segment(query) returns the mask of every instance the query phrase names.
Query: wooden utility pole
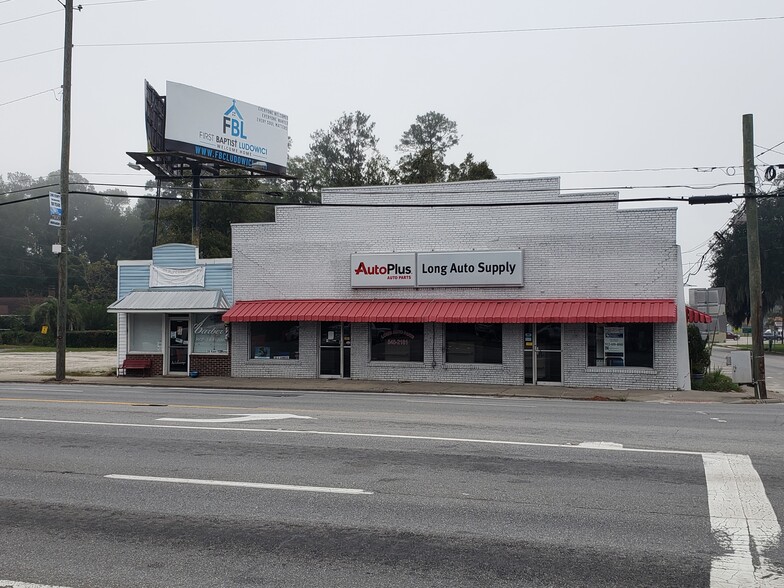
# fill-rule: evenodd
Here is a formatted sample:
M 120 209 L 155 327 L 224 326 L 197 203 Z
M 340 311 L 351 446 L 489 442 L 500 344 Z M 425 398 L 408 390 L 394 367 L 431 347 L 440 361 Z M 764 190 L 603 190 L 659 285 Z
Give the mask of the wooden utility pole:
M 67 309 L 68 235 L 67 231 L 69 218 L 68 205 L 70 154 L 71 98 L 71 69 L 73 25 L 73 0 L 65 0 L 65 26 L 63 80 L 62 85 L 62 133 L 60 175 L 60 191 L 62 212 L 61 225 L 59 229 L 59 239 L 60 251 L 58 259 L 58 306 L 56 336 L 56 366 L 55 379 L 62 382 L 65 378 L 66 370 L 65 360 L 66 350 Z
M 743 135 L 743 153 L 745 196 L 745 203 L 747 226 L 747 243 L 749 275 L 750 309 L 752 333 L 752 366 L 755 383 L 755 396 L 759 399 L 767 399 L 762 322 L 762 296 L 760 251 L 756 194 L 755 163 L 753 129 L 753 114 L 745 114 L 742 119 Z

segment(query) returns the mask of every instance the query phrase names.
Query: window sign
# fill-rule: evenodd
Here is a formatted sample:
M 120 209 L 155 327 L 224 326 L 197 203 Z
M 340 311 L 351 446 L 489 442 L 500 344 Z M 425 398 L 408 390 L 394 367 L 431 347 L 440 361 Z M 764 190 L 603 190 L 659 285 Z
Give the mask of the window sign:
M 605 357 L 609 354 L 624 354 L 624 327 L 614 327 L 606 326 L 604 329 L 604 345 Z
M 220 315 L 216 314 L 196 314 L 193 329 L 193 353 L 217 353 L 224 354 L 228 353 L 227 327 L 223 322 Z

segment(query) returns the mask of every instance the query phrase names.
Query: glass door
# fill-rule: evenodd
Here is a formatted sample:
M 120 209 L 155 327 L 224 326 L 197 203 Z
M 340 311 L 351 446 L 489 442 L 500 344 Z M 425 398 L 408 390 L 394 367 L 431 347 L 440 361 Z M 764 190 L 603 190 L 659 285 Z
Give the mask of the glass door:
M 168 372 L 174 374 L 187 374 L 188 370 L 188 355 L 189 345 L 188 341 L 189 327 L 189 320 L 186 318 L 169 318 L 169 328 L 170 336 L 168 348 L 169 355 Z
M 556 323 L 545 323 L 547 324 L 524 325 L 524 371 L 525 383 L 542 384 L 557 384 L 562 382 L 562 374 L 561 325 Z
M 326 377 L 350 377 L 351 329 L 351 324 L 338 322 L 322 322 L 320 337 L 320 375 Z

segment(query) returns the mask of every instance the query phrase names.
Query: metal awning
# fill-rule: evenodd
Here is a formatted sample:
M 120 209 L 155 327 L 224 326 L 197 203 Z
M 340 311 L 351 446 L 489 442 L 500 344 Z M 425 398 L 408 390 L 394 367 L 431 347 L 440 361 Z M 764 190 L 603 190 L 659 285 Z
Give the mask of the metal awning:
M 218 289 L 191 291 L 187 290 L 155 291 L 134 291 L 113 303 L 106 310 L 111 313 L 162 313 L 189 312 L 214 313 L 226 311 L 230 306 L 222 290 Z
M 687 323 L 711 323 L 713 318 L 709 314 L 702 312 L 687 305 L 686 308 Z
M 378 299 L 356 300 L 307 300 L 264 300 L 236 302 L 222 317 L 225 322 L 293 321 L 397 322 L 470 323 L 540 323 L 549 322 L 572 323 L 676 323 L 676 301 L 667 299 L 572 299 L 550 300 L 469 300 L 447 299 L 421 300 Z

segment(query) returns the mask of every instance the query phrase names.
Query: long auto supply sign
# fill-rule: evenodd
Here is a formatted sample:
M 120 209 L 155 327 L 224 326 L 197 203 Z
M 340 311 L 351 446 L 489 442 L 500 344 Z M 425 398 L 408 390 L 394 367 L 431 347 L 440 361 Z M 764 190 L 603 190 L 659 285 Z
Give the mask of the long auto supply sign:
M 167 81 L 165 139 L 166 150 L 183 152 L 250 168 L 260 164 L 277 173 L 284 173 L 287 165 L 288 119 L 287 115 L 265 108 L 193 87 Z
M 351 287 L 356 288 L 464 287 L 499 286 L 512 286 L 521 287 L 523 283 L 523 254 L 521 250 L 503 251 L 435 252 L 405 253 L 385 253 L 351 254 Z

